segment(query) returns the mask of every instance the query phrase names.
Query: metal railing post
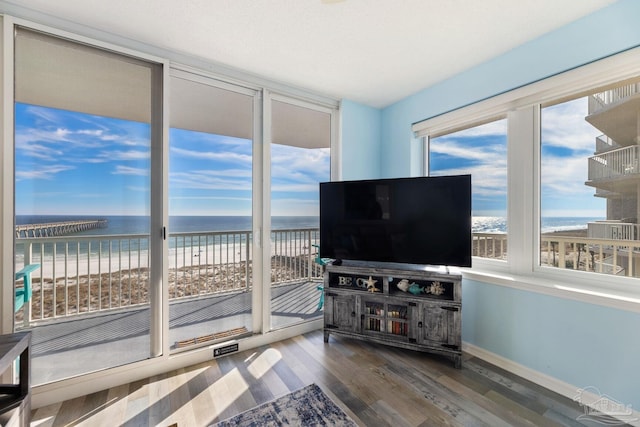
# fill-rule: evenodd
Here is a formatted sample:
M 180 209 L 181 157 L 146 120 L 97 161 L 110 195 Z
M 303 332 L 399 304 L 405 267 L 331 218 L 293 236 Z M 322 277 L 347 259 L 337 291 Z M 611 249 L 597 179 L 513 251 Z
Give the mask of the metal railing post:
M 248 291 L 250 290 L 251 280 L 252 279 L 250 275 L 250 265 L 249 261 L 250 257 L 250 246 L 249 241 L 250 243 L 251 232 L 246 232 L 245 237 L 245 261 L 246 259 L 245 268 L 246 273 L 245 274 L 246 290 Z
M 312 246 L 311 230 L 307 230 L 307 245 L 306 243 L 307 250 L 307 257 L 308 265 L 307 272 L 308 280 L 310 281 L 312 280 L 314 276 L 313 271 L 313 266 L 314 266 Z
M 30 323 L 31 319 L 32 305 L 33 297 L 31 297 L 26 305 L 24 303 L 23 324 L 24 327 L 28 327 Z M 32 244 L 33 243 L 29 242 L 24 244 L 24 252 L 23 256 L 24 262 L 24 266 L 31 264 L 32 258 Z M 40 281 L 40 285 L 42 289 L 42 281 Z M 33 282 L 31 282 L 31 283 L 33 287 Z M 15 282 L 14 285 L 15 288 Z

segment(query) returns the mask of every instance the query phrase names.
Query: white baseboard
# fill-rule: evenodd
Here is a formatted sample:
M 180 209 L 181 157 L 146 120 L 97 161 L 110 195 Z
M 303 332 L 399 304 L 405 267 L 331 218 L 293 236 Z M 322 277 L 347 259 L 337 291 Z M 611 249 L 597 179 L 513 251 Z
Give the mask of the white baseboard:
M 463 342 L 462 348 L 464 352 L 498 366 L 510 372 L 555 392 L 579 403 L 586 409 L 583 417 L 597 423 L 604 424 L 604 419 L 598 419 L 603 412 L 624 423 L 640 427 L 640 412 L 632 409 L 630 405 L 626 405 L 605 394 L 601 394 L 595 387 L 577 387 L 517 363 L 501 356 L 469 343 Z M 606 425 L 615 425 L 608 416 Z

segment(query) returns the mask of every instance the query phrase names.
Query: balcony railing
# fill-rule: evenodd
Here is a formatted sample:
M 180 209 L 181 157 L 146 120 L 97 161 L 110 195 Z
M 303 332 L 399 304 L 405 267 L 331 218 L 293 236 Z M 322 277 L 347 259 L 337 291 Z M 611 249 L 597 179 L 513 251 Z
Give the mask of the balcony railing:
M 640 228 L 639 224 L 598 222 L 588 224 L 589 237 L 563 235 L 559 233 L 543 234 L 540 240 L 540 265 L 545 266 L 635 277 L 640 277 L 640 240 L 636 240 L 640 234 Z M 503 233 L 473 233 L 473 255 L 484 258 L 501 259 L 507 259 L 507 235 Z
M 598 221 L 594 222 L 588 223 L 588 238 L 596 238 L 620 240 L 637 240 L 640 235 L 640 225 L 633 223 L 627 223 L 619 221 Z
M 639 236 L 640 228 L 637 224 L 589 224 L 589 233 L 594 233 L 588 237 L 574 236 L 563 236 L 559 233 L 543 234 L 540 241 L 540 265 L 568 269 L 588 271 L 606 274 L 624 275 L 634 277 L 640 277 L 640 240 L 636 240 L 635 236 Z M 503 233 L 473 233 L 473 255 L 484 258 L 503 259 L 507 258 L 506 243 L 507 235 Z
M 629 175 L 638 174 L 640 171 L 640 146 L 634 145 L 595 155 L 589 158 L 588 165 L 588 177 L 589 181 L 597 181 L 603 179 L 607 179 Z
M 506 259 L 507 253 L 507 234 L 503 233 L 473 233 L 472 240 L 472 255 L 475 256 L 485 258 L 499 259 L 503 260 Z
M 541 265 L 578 270 L 589 271 L 606 274 L 623 275 L 631 277 L 640 277 L 638 270 L 640 266 L 640 241 L 614 239 L 580 238 L 564 236 L 554 236 L 552 237 L 542 237 L 541 242 Z
M 23 250 L 24 264 L 39 263 L 43 266 L 32 277 L 33 297 L 16 316 L 17 324 L 24 320 L 24 325 L 74 316 L 149 304 L 149 282 L 148 235 L 110 235 L 106 236 L 81 236 L 70 238 L 28 238 L 18 240 L 18 247 Z M 169 236 L 169 298 L 173 300 L 247 290 L 251 289 L 252 256 L 250 231 L 235 232 L 187 233 L 173 234 Z M 639 232 L 637 224 L 618 224 L 597 223 L 590 226 L 590 237 L 560 235 L 555 233 L 541 236 L 540 264 L 544 266 L 632 276 L 640 276 L 640 242 L 635 239 Z M 272 231 L 271 285 L 321 279 L 323 268 L 314 262 L 318 232 L 316 228 Z M 503 233 L 473 233 L 473 256 L 503 260 L 507 258 L 507 235 Z M 16 268 L 22 268 L 22 263 L 18 260 Z
M 66 237 L 26 238 L 17 240 L 16 271 L 29 263 L 39 263 L 42 267 L 32 274 L 33 296 L 23 311 L 16 313 L 17 324 L 26 324 L 67 317 L 144 305 L 149 303 L 149 278 L 148 235 L 103 235 Z M 168 266 L 169 274 L 168 287 L 171 300 L 209 295 L 250 289 L 252 268 L 251 233 L 247 231 L 169 234 L 169 247 Z M 271 233 L 272 245 L 271 285 L 307 280 L 320 280 L 323 268 L 314 262 L 318 233 L 317 229 L 276 230 Z M 16 286 L 23 286 L 22 281 L 17 281 Z
M 640 83 L 635 83 L 627 85 L 602 92 L 594 94 L 588 97 L 588 110 L 589 114 L 594 114 L 610 105 L 636 94 L 640 92 Z

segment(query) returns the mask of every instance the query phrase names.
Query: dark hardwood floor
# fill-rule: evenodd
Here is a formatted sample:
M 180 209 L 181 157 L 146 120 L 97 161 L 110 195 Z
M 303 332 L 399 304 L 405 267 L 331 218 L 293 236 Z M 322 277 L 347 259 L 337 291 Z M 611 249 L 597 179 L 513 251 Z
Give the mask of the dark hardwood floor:
M 204 363 L 42 408 L 33 411 L 32 426 L 169 426 L 177 423 L 178 427 L 205 426 L 241 412 L 312 383 L 316 383 L 361 426 L 563 426 L 602 425 L 590 420 L 577 420 L 586 411 L 575 402 L 476 358 L 464 355 L 462 369 L 455 369 L 450 360 L 432 355 L 388 347 L 345 338 L 331 336 L 328 344 L 324 344 L 321 330 L 267 346 L 231 355 Z

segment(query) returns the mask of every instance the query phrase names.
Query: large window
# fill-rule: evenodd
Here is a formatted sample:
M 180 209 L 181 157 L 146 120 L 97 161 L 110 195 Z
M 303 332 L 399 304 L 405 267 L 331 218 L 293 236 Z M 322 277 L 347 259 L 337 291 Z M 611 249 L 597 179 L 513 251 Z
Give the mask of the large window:
M 254 279 L 252 236 L 253 223 L 254 115 L 255 91 L 195 75 L 174 70 L 170 81 L 171 103 L 169 166 L 168 288 L 170 301 L 169 338 L 171 351 L 183 351 L 199 346 L 208 345 L 251 333 L 253 327 L 252 314 Z
M 505 260 L 507 256 L 507 159 L 506 119 L 501 119 L 429 139 L 428 148 L 428 170 L 430 176 L 447 175 L 472 174 L 472 228 L 473 238 L 472 255 L 478 257 Z
M 306 320 L 321 318 L 322 267 L 313 259 L 317 257 L 319 238 L 319 182 L 330 181 L 331 110 L 290 98 L 275 96 L 271 103 L 272 111 L 270 159 L 271 231 L 271 308 L 271 328 L 276 329 Z M 308 253 L 315 254 L 310 257 L 304 255 Z
M 634 82 L 591 92 L 585 96 L 544 107 L 541 111 L 541 209 L 540 264 L 544 266 L 626 276 L 640 277 L 640 236 L 638 222 L 640 207 L 637 200 L 640 193 L 639 108 L 637 100 L 640 90 L 638 83 Z
M 564 290 L 579 289 L 582 295 L 628 297 L 636 294 L 631 285 L 640 274 L 640 165 L 640 87 L 637 64 L 640 51 L 635 50 L 530 85 L 465 108 L 414 124 L 413 131 L 428 141 L 429 174 L 471 173 L 473 178 L 474 256 L 507 259 L 506 264 L 480 263 L 479 268 L 535 277 L 530 283 L 538 285 L 540 277 L 565 284 L 553 288 Z M 502 257 L 495 244 L 477 245 L 483 235 L 493 235 L 494 242 L 507 226 L 502 217 L 508 218 L 508 247 Z M 498 224 L 486 233 L 477 227 L 481 224 Z M 501 203 L 495 203 L 495 194 L 502 194 Z M 497 213 L 488 206 L 503 208 L 502 213 Z M 495 121 L 491 118 L 503 115 L 507 119 Z M 487 253 L 475 251 L 490 248 Z
M 36 385 L 157 356 L 153 339 L 153 301 L 158 292 L 151 274 L 153 240 L 151 231 L 151 151 L 161 142 L 154 133 L 158 116 L 153 113 L 154 98 L 152 87 L 160 82 L 160 65 L 18 27 L 15 42 L 15 220 L 16 226 L 15 271 L 25 273 L 16 282 L 15 317 L 16 329 L 32 331 L 33 381 Z
M 14 330 L 32 331 L 33 384 L 37 386 L 83 375 L 107 381 L 111 369 L 136 362 L 149 372 L 163 372 L 163 363 L 174 352 L 205 352 L 210 358 L 210 346 L 246 338 L 250 344 L 256 335 L 278 328 L 319 318 L 321 266 L 314 262 L 318 227 L 318 182 L 330 180 L 330 148 L 336 133 L 336 103 L 308 94 L 301 100 L 282 93 L 276 95 L 257 84 L 232 82 L 206 71 L 175 65 L 161 58 L 139 55 L 102 42 L 76 42 L 51 29 L 39 31 L 16 26 L 15 50 L 14 157 L 2 163 L 15 166 L 15 174 L 5 173 L 4 180 L 14 178 L 13 194 L 5 192 L 3 202 L 9 207 L 15 199 L 15 239 L 13 260 L 3 260 L 2 269 L 18 272 L 17 281 L 7 283 L 16 299 L 4 303 Z M 7 137 L 2 146 L 12 147 Z

